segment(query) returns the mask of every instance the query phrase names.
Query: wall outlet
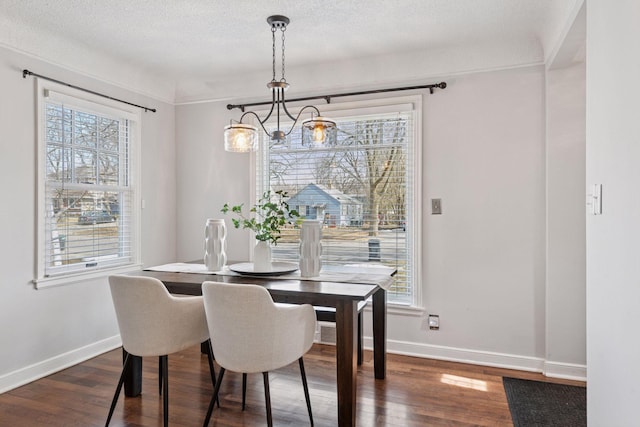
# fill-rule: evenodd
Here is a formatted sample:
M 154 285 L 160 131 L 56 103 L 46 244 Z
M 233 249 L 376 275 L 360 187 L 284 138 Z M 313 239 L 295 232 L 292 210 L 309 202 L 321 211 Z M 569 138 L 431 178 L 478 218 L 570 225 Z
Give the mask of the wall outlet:
M 442 210 L 441 199 L 431 199 L 432 216 L 433 215 L 438 215 L 442 214 Z
M 439 330 L 439 315 L 428 314 L 428 325 L 430 330 Z

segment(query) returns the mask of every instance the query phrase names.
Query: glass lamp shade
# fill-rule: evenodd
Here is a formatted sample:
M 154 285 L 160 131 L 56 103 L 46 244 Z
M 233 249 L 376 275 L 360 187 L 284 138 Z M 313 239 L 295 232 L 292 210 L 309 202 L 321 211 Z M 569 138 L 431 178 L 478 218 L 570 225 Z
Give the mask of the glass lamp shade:
M 336 144 L 337 140 L 337 127 L 335 122 L 327 118 L 319 116 L 315 116 L 302 122 L 302 141 L 303 145 L 316 146 L 321 145 L 332 146 Z
M 238 123 L 236 124 L 231 124 L 225 127 L 224 134 L 224 146 L 226 151 L 233 152 L 239 152 L 243 153 L 245 152 L 256 151 L 258 147 L 258 131 L 257 127 L 246 124 Z

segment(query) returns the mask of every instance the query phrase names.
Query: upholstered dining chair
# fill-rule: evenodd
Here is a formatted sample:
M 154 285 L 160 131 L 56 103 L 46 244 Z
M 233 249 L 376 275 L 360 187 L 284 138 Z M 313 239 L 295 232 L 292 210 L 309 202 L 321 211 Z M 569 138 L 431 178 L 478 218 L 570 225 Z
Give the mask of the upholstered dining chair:
M 168 426 L 168 355 L 208 341 L 209 337 L 202 296 L 176 297 L 170 294 L 162 282 L 155 278 L 118 275 L 111 275 L 109 279 L 110 288 L 122 341 L 126 355 L 121 375 L 112 402 L 105 426 L 109 425 L 122 387 L 126 371 L 129 367 L 132 360 L 131 356 L 159 356 L 159 374 L 163 399 L 163 416 L 164 426 Z M 207 351 L 212 383 L 216 384 L 212 353 Z
M 204 423 L 204 427 L 208 426 L 226 369 L 243 374 L 243 410 L 246 390 L 246 373 L 263 373 L 267 422 L 268 426 L 272 427 L 272 420 L 268 372 L 288 365 L 298 359 L 310 422 L 313 427 L 313 419 L 309 394 L 303 360 L 303 356 L 312 347 L 316 325 L 316 317 L 312 305 L 275 305 L 267 289 L 257 285 L 204 282 L 202 288 L 206 315 L 212 345 L 220 370 Z

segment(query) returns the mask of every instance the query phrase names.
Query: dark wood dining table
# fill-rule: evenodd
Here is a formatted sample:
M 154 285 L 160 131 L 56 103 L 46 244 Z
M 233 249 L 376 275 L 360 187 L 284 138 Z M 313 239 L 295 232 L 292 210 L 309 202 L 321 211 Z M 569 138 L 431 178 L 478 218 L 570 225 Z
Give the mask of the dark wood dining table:
M 274 276 L 244 276 L 155 271 L 139 271 L 131 274 L 156 278 L 162 281 L 172 294 L 201 295 L 201 286 L 204 281 L 214 281 L 230 283 L 244 283 L 264 286 L 270 293 L 275 302 L 301 304 L 335 308 L 338 420 L 338 426 L 354 426 L 356 417 L 358 304 L 371 298 L 372 304 L 373 333 L 374 373 L 376 379 L 384 379 L 386 372 L 386 290 L 376 284 L 349 283 L 285 278 Z M 141 394 L 141 385 L 142 363 L 141 358 L 135 358 L 132 369 L 125 380 L 125 395 L 134 396 Z M 391 276 L 396 272 L 392 269 Z

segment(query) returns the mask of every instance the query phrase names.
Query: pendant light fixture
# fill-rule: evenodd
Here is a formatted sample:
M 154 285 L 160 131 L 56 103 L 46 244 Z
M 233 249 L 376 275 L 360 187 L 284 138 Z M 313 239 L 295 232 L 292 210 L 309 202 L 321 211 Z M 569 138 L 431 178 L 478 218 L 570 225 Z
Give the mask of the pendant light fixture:
M 313 105 L 304 106 L 295 117 L 288 110 L 285 103 L 285 92 L 289 86 L 285 77 L 285 32 L 290 20 L 286 16 L 274 15 L 266 19 L 271 28 L 272 36 L 272 80 L 266 85 L 272 91 L 272 98 L 270 110 L 266 117 L 262 119 L 253 111 L 244 112 L 237 123 L 232 122 L 225 127 L 224 134 L 225 151 L 242 152 L 256 151 L 258 147 L 258 138 L 259 132 L 258 127 L 243 121 L 248 114 L 255 117 L 263 130 L 275 144 L 283 144 L 286 138 L 290 134 L 303 113 L 310 110 L 310 118 L 302 121 L 302 143 L 309 146 L 318 145 L 335 145 L 337 137 L 337 129 L 335 121 L 321 116 L 319 110 Z M 281 33 L 281 39 L 282 67 L 280 80 L 276 80 L 276 33 L 279 29 Z M 281 112 L 294 122 L 288 131 L 281 130 Z M 265 127 L 265 123 L 275 114 L 277 129 L 270 133 Z

